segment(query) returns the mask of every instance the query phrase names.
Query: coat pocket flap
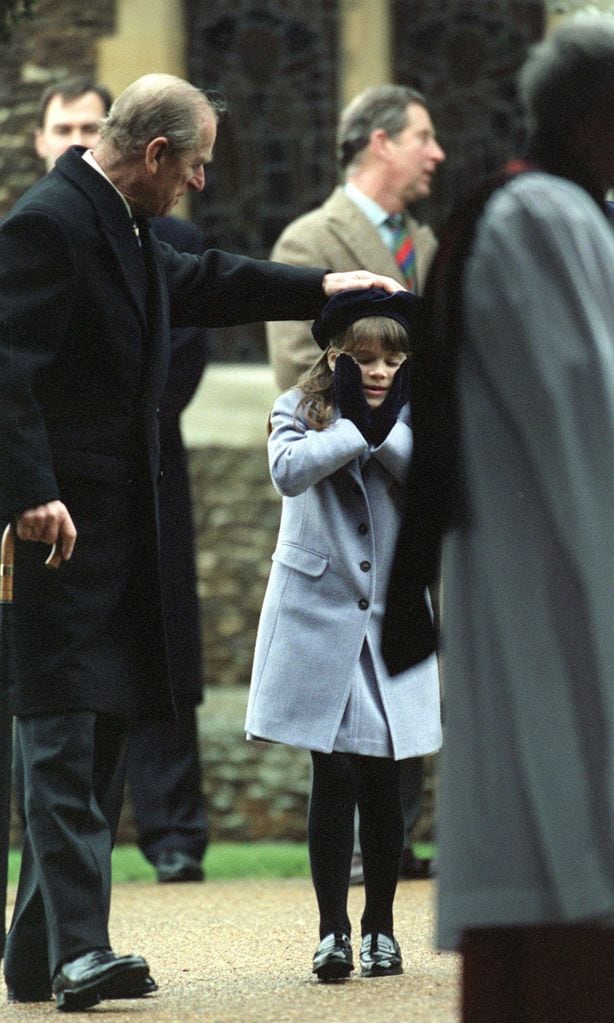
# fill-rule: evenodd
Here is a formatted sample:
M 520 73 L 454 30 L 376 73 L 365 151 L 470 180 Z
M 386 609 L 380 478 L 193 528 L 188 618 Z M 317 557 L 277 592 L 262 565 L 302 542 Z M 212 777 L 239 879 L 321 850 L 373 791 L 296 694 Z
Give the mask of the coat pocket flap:
M 328 564 L 328 557 L 307 549 L 288 543 L 281 543 L 272 556 L 272 560 L 310 576 L 317 577 L 323 574 Z

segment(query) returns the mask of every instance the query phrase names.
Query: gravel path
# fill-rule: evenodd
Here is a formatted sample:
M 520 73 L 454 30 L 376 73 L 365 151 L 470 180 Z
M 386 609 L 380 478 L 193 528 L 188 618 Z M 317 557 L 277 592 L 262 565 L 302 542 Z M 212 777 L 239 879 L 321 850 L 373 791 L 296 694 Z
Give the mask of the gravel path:
M 396 932 L 404 954 L 405 975 L 364 981 L 355 975 L 344 984 L 324 985 L 311 978 L 311 957 L 318 939 L 315 899 L 309 879 L 276 880 L 167 885 L 148 884 L 118 885 L 114 888 L 111 924 L 112 942 L 117 953 L 133 951 L 145 955 L 161 990 L 155 995 L 139 1001 L 104 1002 L 92 1011 L 59 1016 L 52 1002 L 41 1005 L 0 1005 L 0 1018 L 21 1023 L 66 1018 L 82 1023 L 98 1018 L 109 1023 L 380 1023 L 457 1023 L 458 956 L 435 952 L 432 947 L 433 909 L 433 881 L 404 881 L 399 884 L 395 905 Z M 363 894 L 362 888 L 350 889 L 350 913 L 358 934 Z

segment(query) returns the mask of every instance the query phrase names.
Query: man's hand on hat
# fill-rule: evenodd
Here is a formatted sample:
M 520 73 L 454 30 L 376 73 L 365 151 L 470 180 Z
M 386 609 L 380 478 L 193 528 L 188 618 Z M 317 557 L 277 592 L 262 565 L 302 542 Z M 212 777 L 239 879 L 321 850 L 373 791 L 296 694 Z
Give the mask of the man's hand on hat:
M 354 359 L 346 353 L 339 353 L 336 358 L 333 376 L 333 389 L 334 399 L 342 417 L 350 420 L 354 423 L 368 443 L 370 442 L 372 412 L 364 394 L 361 369 Z
M 381 275 L 377 275 L 365 270 L 356 270 L 344 272 L 331 272 L 324 275 L 322 284 L 325 295 L 329 298 L 340 291 L 351 289 L 358 289 L 376 287 L 380 288 L 389 293 L 406 290 L 395 279 Z

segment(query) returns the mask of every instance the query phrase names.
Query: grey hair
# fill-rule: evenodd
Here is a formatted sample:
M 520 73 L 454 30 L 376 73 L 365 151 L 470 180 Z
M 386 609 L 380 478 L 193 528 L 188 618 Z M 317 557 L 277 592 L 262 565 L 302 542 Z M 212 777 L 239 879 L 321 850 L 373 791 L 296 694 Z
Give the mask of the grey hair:
M 388 84 L 368 88 L 354 98 L 341 112 L 337 134 L 337 144 L 338 158 L 342 169 L 349 170 L 358 162 L 358 158 L 368 145 L 371 134 L 375 129 L 383 129 L 392 139 L 407 127 L 407 106 L 412 103 L 417 103 L 426 108 L 426 100 L 422 93 L 408 86 Z
M 153 74 L 141 77 L 126 88 L 114 102 L 107 116 L 101 123 L 101 140 L 111 143 L 123 156 L 139 155 L 152 139 L 163 136 L 168 139 L 171 151 L 181 153 L 197 147 L 204 114 L 208 111 L 217 120 L 225 105 L 220 101 L 214 101 L 190 83 L 171 75 Z
M 563 138 L 579 124 L 591 111 L 610 108 L 614 91 L 614 18 L 610 15 L 579 14 L 564 23 L 547 39 L 531 48 L 518 77 L 518 92 L 527 117 L 528 126 L 532 132 L 547 133 L 551 136 Z

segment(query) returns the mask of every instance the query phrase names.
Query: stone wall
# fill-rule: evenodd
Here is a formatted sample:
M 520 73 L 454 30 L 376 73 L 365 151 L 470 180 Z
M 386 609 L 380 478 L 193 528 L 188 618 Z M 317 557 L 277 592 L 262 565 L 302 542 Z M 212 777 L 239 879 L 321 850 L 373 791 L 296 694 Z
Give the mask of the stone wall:
M 190 451 L 197 553 L 197 574 L 203 624 L 205 671 L 209 685 L 224 686 L 248 685 L 258 621 L 278 528 L 281 503 L 270 482 L 262 421 L 263 443 L 258 447 L 233 448 L 214 446 Z
M 199 711 L 199 724 L 203 769 L 203 790 L 207 798 L 211 841 L 305 841 L 310 781 L 310 757 L 308 752 L 281 745 L 246 742 L 243 729 L 247 692 L 246 687 L 212 688 Z M 414 833 L 414 839 L 428 841 L 434 838 L 433 824 L 436 789 L 436 758 L 429 757 L 425 759 L 426 770 L 422 814 Z M 134 842 L 135 836 L 128 798 L 123 810 L 119 834 L 119 842 Z

